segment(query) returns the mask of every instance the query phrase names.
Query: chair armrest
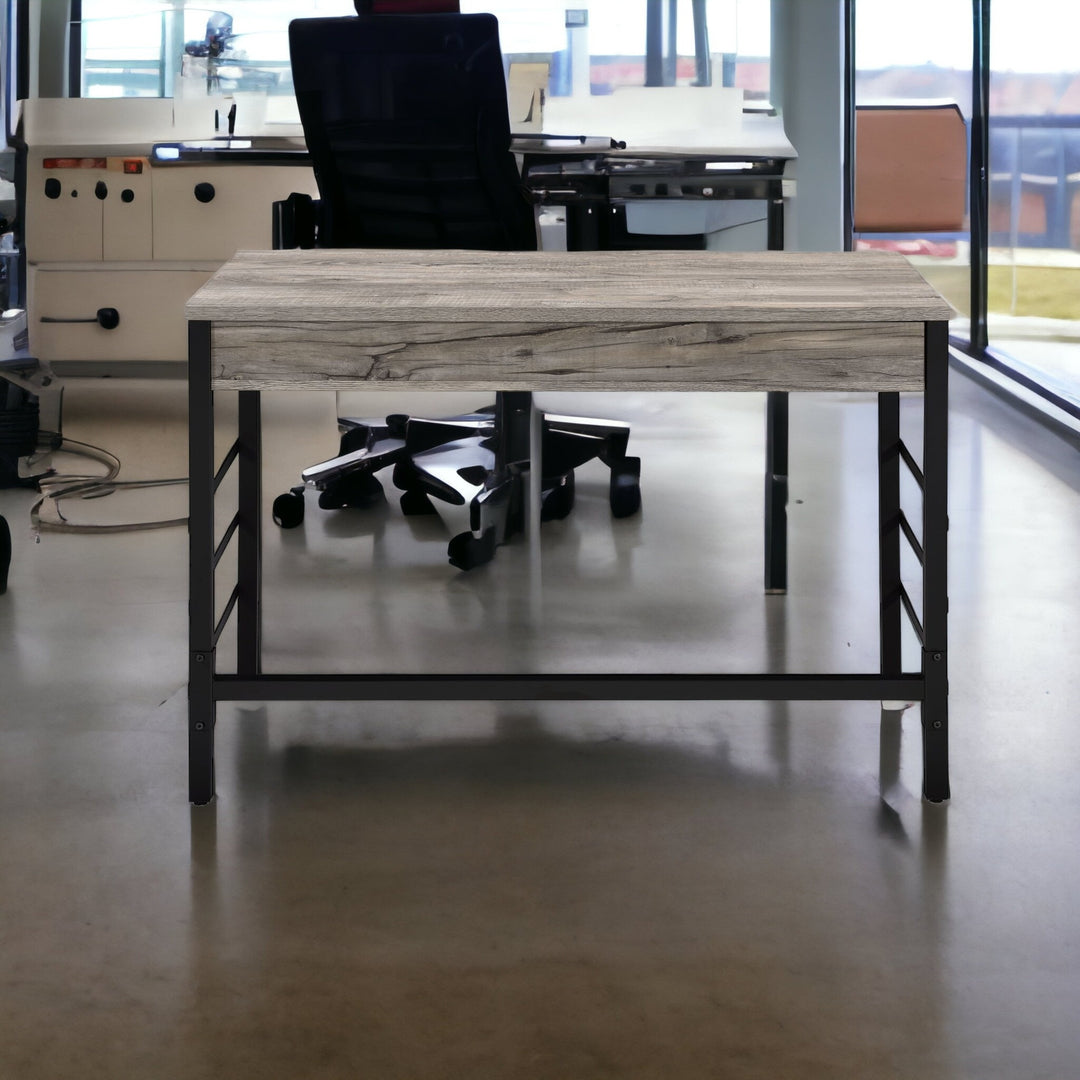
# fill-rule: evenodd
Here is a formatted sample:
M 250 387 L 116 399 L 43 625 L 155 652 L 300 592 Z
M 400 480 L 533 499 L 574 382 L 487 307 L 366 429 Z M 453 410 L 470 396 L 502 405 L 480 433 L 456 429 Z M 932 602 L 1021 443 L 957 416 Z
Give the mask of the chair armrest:
M 272 245 L 274 249 L 312 248 L 316 246 L 317 234 L 316 222 L 320 203 L 309 195 L 293 192 L 286 200 L 276 201 L 272 204 Z

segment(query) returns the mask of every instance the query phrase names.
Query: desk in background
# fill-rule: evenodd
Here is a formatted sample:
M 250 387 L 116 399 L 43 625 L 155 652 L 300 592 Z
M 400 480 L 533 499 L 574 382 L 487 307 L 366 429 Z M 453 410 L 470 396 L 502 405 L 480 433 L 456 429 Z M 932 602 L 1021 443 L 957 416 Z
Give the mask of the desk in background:
M 519 253 L 316 250 L 240 253 L 189 300 L 190 548 L 189 780 L 191 801 L 204 804 L 214 795 L 214 733 L 217 702 L 295 700 L 902 700 L 922 703 L 924 795 L 935 802 L 949 797 L 947 697 L 947 504 L 948 306 L 901 256 L 884 253 L 825 254 L 673 252 Z M 261 390 L 359 388 L 477 390 L 873 391 L 879 395 L 880 669 L 866 674 L 432 674 L 340 675 L 263 673 L 261 631 Z M 239 390 L 238 436 L 219 469 L 214 459 L 214 394 L 220 390 Z M 922 468 L 899 435 L 899 392 L 924 393 Z M 238 471 L 238 509 L 215 546 L 215 492 L 234 464 Z M 223 552 L 236 541 L 238 577 L 217 619 L 215 571 Z M 900 580 L 901 544 L 906 540 L 923 566 L 921 605 L 917 606 Z M 900 506 L 901 467 L 909 469 L 923 495 L 921 536 Z M 237 620 L 236 675 L 217 673 L 216 644 L 233 615 Z M 918 672 L 903 672 L 901 636 L 906 615 L 923 645 Z M 427 287 L 434 271 L 441 287 Z
M 739 113 L 738 122 L 720 139 L 705 129 L 695 135 L 684 131 L 681 146 L 668 141 L 638 141 L 629 146 L 612 138 L 535 135 L 514 136 L 513 149 L 520 159 L 524 184 L 541 206 L 558 206 L 564 209 L 565 232 L 553 246 L 574 251 L 663 249 L 700 250 L 716 245 L 712 239 L 764 219 L 765 234 L 749 246 L 783 250 L 785 202 L 794 194 L 794 181 L 786 176 L 786 167 L 797 156 L 775 116 Z M 785 394 L 776 390 L 766 396 L 765 527 L 764 583 L 768 592 L 783 593 L 787 589 L 788 402 Z M 307 161 L 306 150 L 285 139 L 225 138 L 157 145 L 152 158 L 158 168 L 202 166 L 202 173 L 224 164 L 277 165 Z

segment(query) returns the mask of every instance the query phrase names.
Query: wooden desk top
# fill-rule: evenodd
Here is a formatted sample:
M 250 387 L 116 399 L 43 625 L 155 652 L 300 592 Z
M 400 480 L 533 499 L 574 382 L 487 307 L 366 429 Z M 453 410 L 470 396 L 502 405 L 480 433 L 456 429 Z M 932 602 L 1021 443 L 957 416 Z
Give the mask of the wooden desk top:
M 892 253 L 520 252 L 329 250 L 240 252 L 187 302 L 187 319 L 212 321 L 215 388 L 391 388 L 405 383 L 430 389 L 625 389 L 922 389 L 923 322 L 949 319 L 952 310 L 903 257 Z
M 295 321 L 362 320 L 413 322 L 419 318 L 455 322 L 495 321 L 548 322 L 555 317 L 593 323 L 629 320 L 775 322 L 848 320 L 882 322 L 949 319 L 952 310 L 901 255 L 884 252 L 836 253 L 635 251 L 631 252 L 510 252 L 365 250 L 331 250 L 240 252 L 187 302 L 188 319 L 270 324 Z

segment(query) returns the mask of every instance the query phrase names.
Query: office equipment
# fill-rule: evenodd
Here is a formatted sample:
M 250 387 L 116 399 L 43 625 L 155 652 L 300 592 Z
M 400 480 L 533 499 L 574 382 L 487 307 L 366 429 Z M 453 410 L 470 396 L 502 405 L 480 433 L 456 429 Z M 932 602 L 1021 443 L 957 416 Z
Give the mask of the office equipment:
M 921 701 L 925 796 L 934 802 L 948 797 L 947 637 L 948 306 L 901 256 L 889 253 L 481 252 L 330 250 L 240 253 L 189 300 L 190 544 L 189 784 L 192 802 L 207 803 L 214 795 L 214 726 L 218 701 L 343 700 L 637 700 L 717 699 Z M 426 389 L 637 390 L 871 391 L 878 394 L 880 668 L 871 673 L 658 674 L 266 674 L 262 666 L 261 588 L 260 393 L 264 390 L 363 388 L 386 391 L 404 380 Z M 239 390 L 238 436 L 219 469 L 214 455 L 214 395 L 217 390 Z M 899 392 L 923 392 L 922 466 L 899 435 Z M 215 491 L 236 465 L 239 507 L 217 544 Z M 239 576 L 218 607 L 214 570 L 235 540 Z M 901 468 L 922 488 L 921 533 L 901 508 Z M 911 597 L 900 578 L 902 544 L 907 540 L 922 568 L 922 593 Z M 236 674 L 218 673 L 217 642 L 236 615 Z M 900 638 L 905 614 L 922 644 L 918 671 L 904 671 Z M 505 347 L 477 356 L 476 337 L 496 337 Z M 433 269 L 441 271 L 439 289 L 426 288 Z
M 290 23 L 290 51 L 297 102 L 321 196 L 317 203 L 298 198 L 279 208 L 278 237 L 303 247 L 427 249 L 536 250 L 538 237 L 534 213 L 511 152 L 506 87 L 495 17 L 488 15 L 387 15 L 297 20 Z M 302 472 L 305 481 L 321 489 L 320 507 L 366 506 L 383 491 L 374 473 L 392 464 L 404 513 L 434 513 L 431 498 L 470 508 L 470 527 L 449 541 L 449 563 L 468 570 L 492 559 L 496 547 L 524 528 L 523 487 L 528 469 L 542 468 L 543 518 L 564 517 L 573 506 L 573 469 L 598 456 L 611 470 L 610 506 L 616 516 L 632 515 L 640 506 L 639 460 L 627 455 L 628 425 L 550 415 L 540 419 L 541 462 L 530 461 L 531 398 L 528 390 L 498 394 L 492 409 L 439 420 L 392 415 L 384 421 L 342 418 L 343 435 L 338 457 Z M 303 487 L 297 487 L 275 500 L 274 518 L 283 527 L 298 525 L 303 517 Z M 439 264 L 433 263 L 424 291 L 443 287 Z M 477 355 L 497 353 L 499 342 L 478 340 Z
M 293 192 L 317 191 L 309 162 L 303 154 L 266 161 L 236 152 L 224 161 L 156 159 L 151 151 L 155 142 L 210 140 L 218 98 L 197 100 L 138 98 L 112 99 L 31 99 L 22 103 L 22 134 L 26 142 L 25 230 L 22 239 L 26 260 L 30 350 L 59 375 L 184 376 L 187 357 L 183 302 L 237 249 L 271 246 L 269 205 Z M 95 320 L 97 311 L 111 307 L 120 317 L 110 328 Z M 273 146 L 290 146 L 287 138 L 275 138 Z M 304 150 L 299 136 L 291 145 Z

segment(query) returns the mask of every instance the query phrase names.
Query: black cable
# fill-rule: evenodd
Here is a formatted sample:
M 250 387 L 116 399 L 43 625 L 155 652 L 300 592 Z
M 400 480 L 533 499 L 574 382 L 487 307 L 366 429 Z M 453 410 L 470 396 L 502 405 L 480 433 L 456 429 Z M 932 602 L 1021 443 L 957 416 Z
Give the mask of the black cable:
M 120 458 L 101 447 L 60 436 L 55 433 L 42 433 L 51 437 L 49 452 L 58 450 L 99 462 L 107 468 L 105 474 L 65 474 L 50 472 L 42 475 L 39 480 L 42 496 L 31 509 L 31 524 L 36 536 L 42 531 L 77 533 L 113 533 L 164 528 L 187 524 L 187 517 L 114 525 L 78 525 L 69 523 L 59 506 L 63 498 L 91 499 L 104 497 L 118 490 L 181 485 L 188 482 L 186 477 L 147 480 L 121 481 L 116 479 L 121 469 Z M 60 520 L 56 522 L 43 519 L 41 515 L 42 507 L 51 504 Z

